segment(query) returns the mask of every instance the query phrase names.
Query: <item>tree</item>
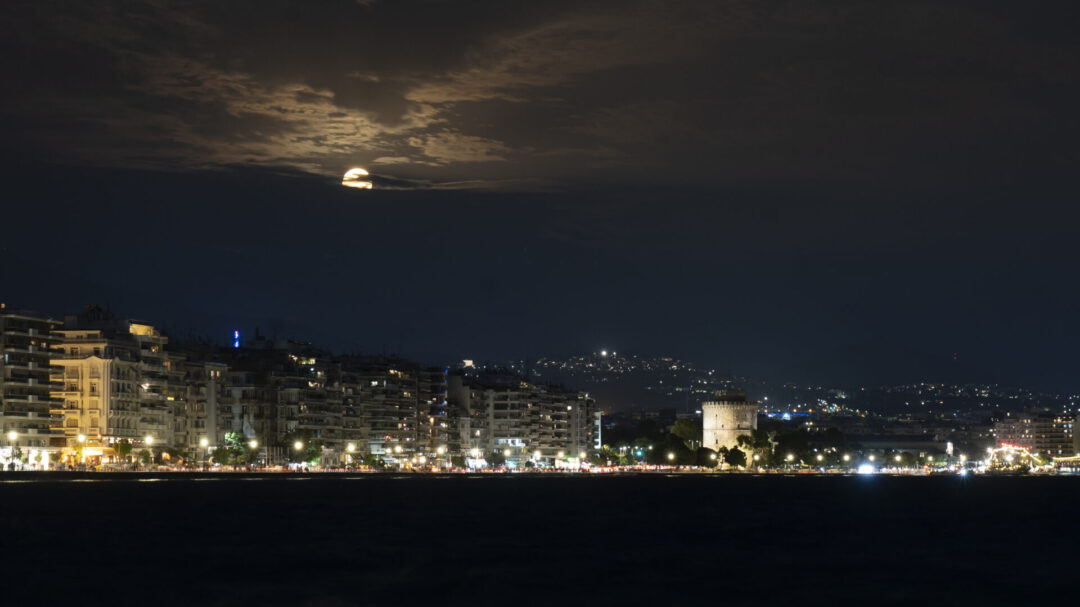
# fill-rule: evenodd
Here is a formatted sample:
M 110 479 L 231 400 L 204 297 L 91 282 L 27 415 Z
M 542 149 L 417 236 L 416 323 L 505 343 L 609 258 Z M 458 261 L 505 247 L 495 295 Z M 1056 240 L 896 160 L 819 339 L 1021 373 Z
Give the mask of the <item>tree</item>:
M 684 418 L 680 418 L 675 421 L 670 433 L 682 440 L 688 449 L 693 450 L 701 446 L 703 437 L 703 432 L 701 423 L 698 419 Z
M 699 466 L 714 468 L 720 464 L 720 458 L 716 452 L 708 448 L 701 448 L 696 451 L 695 458 L 695 463 Z
M 316 465 L 319 461 L 321 457 L 323 443 L 312 435 L 310 431 L 304 430 L 297 430 L 286 435 L 283 440 L 281 445 L 288 454 L 289 461 L 297 463 L 302 463 L 312 465 Z M 296 442 L 301 443 L 301 449 L 296 449 Z
M 745 453 L 737 447 L 732 447 L 727 450 L 724 456 L 725 463 L 733 467 L 746 467 L 747 459 Z
M 232 455 L 227 448 L 218 448 L 213 451 L 211 457 L 211 462 L 222 465 L 229 465 L 233 462 Z
M 244 437 L 241 433 L 235 432 L 227 432 L 223 439 L 223 445 L 214 451 L 211 459 L 215 463 L 222 465 L 237 465 L 242 463 L 246 463 L 249 459 L 248 451 L 252 451 Z
M 243 435 L 237 432 L 227 432 L 224 437 L 224 448 L 234 452 L 240 452 L 246 447 Z
M 600 450 L 590 455 L 588 459 L 591 464 L 600 466 L 613 465 L 620 465 L 620 456 L 619 452 L 607 445 L 603 445 Z
M 694 461 L 693 453 L 691 451 L 682 440 L 670 433 L 665 441 L 659 444 L 655 444 L 651 450 L 646 450 L 645 455 L 649 464 L 658 465 L 691 465 Z
M 494 467 L 503 466 L 506 462 L 506 458 L 501 450 L 496 450 L 487 458 L 490 464 Z
M 454 455 L 450 457 L 451 463 L 454 468 L 465 468 L 466 464 L 465 457 L 462 455 Z
M 773 458 L 773 450 L 775 433 L 764 429 L 761 428 L 752 430 L 749 435 L 742 435 L 737 438 L 737 445 L 752 456 L 757 454 L 758 458 L 757 463 L 761 465 L 769 465 Z
M 133 448 L 131 442 L 127 439 L 122 439 L 114 445 L 114 450 L 118 458 L 124 460 L 129 456 Z

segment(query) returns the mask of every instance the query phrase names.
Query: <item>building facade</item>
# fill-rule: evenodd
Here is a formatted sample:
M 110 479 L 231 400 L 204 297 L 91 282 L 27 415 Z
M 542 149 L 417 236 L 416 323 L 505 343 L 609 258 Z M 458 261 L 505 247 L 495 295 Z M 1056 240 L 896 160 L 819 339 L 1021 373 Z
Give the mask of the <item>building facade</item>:
M 168 339 L 150 324 L 132 320 L 119 320 L 100 308 L 89 308 L 83 313 L 66 317 L 62 327 L 56 329 L 53 397 L 59 402 L 53 411 L 53 438 L 62 451 L 63 462 L 70 464 L 117 463 L 117 446 L 122 440 L 131 446 L 131 451 L 154 451 L 184 445 L 191 420 L 188 401 L 189 392 L 183 355 L 166 351 Z
M 1076 455 L 1077 449 L 1074 440 L 1074 425 L 1075 419 L 1072 415 L 1039 411 L 1028 411 L 1016 414 L 1011 414 L 995 424 L 994 432 L 999 443 L 1021 446 L 1036 454 L 1049 457 L 1066 457 Z
M 457 415 L 460 449 L 474 458 L 502 457 L 515 466 L 525 466 L 527 462 L 537 465 L 552 465 L 571 460 L 581 460 L 596 449 L 599 440 L 598 409 L 595 402 L 584 393 L 565 390 L 557 387 L 530 383 L 512 374 L 491 374 L 478 377 L 451 375 L 448 382 L 449 399 Z
M 722 448 L 730 449 L 738 446 L 738 436 L 747 435 L 757 428 L 757 417 L 760 403 L 746 400 L 746 393 L 742 391 L 716 391 L 715 400 L 704 402 L 702 408 L 703 447 L 716 451 Z
M 53 332 L 60 322 L 36 313 L 12 309 L 0 303 L 0 427 L 3 446 L 0 450 L 0 462 L 9 468 L 28 467 L 47 468 L 50 463 L 50 456 L 58 450 L 52 441 L 52 413 L 62 402 L 52 396 L 53 385 L 52 380 L 54 354 L 52 348 L 57 339 Z

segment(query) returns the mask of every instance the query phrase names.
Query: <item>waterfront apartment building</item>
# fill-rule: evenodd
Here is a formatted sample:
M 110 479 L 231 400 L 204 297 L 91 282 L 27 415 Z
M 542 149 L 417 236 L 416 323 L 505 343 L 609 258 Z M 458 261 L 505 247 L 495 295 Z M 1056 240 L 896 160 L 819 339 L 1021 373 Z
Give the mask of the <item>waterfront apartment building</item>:
M 584 393 L 565 390 L 559 387 L 529 383 L 512 374 L 489 374 L 474 378 L 456 374 L 449 377 L 449 397 L 458 417 L 460 449 L 476 457 L 503 456 L 513 465 L 522 466 L 531 461 L 534 465 L 555 465 L 566 460 L 577 459 L 595 449 L 599 439 L 596 403 Z
M 1077 453 L 1074 437 L 1074 416 L 1068 414 L 1039 411 L 1027 411 L 1016 414 L 1010 414 L 1004 419 L 995 424 L 994 433 L 999 443 L 1005 443 L 1024 447 L 1033 453 L 1051 457 L 1073 456 Z
M 100 308 L 89 308 L 81 314 L 67 316 L 62 327 L 55 330 L 54 399 L 52 433 L 66 463 L 107 463 L 116 461 L 115 445 L 125 439 L 135 451 L 174 446 L 182 443 L 189 423 L 184 356 L 166 351 L 168 339 L 149 323 L 131 320 L 119 320 Z
M 60 402 L 52 396 L 52 367 L 54 356 L 52 347 L 57 338 L 52 332 L 60 323 L 41 314 L 8 308 L 5 304 L 0 304 L 0 428 L 3 447 L 0 451 L 0 461 L 6 466 L 13 464 L 19 466 L 48 467 L 50 454 L 57 450 L 51 440 L 51 414 Z
M 410 464 L 422 456 L 426 462 L 447 462 L 457 443 L 448 404 L 445 370 L 421 366 L 414 362 L 392 357 L 343 356 L 336 360 L 343 394 L 345 411 L 343 416 L 347 442 L 353 444 L 357 450 L 377 456 L 391 463 Z

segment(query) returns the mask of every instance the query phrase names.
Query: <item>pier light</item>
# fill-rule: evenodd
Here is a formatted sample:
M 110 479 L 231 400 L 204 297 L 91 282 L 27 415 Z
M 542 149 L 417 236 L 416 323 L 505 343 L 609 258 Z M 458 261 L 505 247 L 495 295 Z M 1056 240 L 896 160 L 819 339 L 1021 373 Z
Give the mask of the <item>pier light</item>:
M 302 449 L 303 447 L 303 442 L 298 440 L 299 441 L 295 441 L 293 445 L 294 449 L 298 451 Z

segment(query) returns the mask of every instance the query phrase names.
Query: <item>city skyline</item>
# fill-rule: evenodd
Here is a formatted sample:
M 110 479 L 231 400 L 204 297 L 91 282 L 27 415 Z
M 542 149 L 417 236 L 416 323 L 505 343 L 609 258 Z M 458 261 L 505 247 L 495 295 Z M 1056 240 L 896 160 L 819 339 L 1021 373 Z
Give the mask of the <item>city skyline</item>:
M 99 605 L 136 598 L 162 605 L 602 605 L 689 602 L 705 604 L 1055 604 L 1075 594 L 1075 505 L 1080 497 L 1079 240 L 1080 41 L 1076 1 L 668 0 L 97 0 L 9 0 L 0 4 L 0 180 L 0 489 L 3 493 L 2 603 Z

